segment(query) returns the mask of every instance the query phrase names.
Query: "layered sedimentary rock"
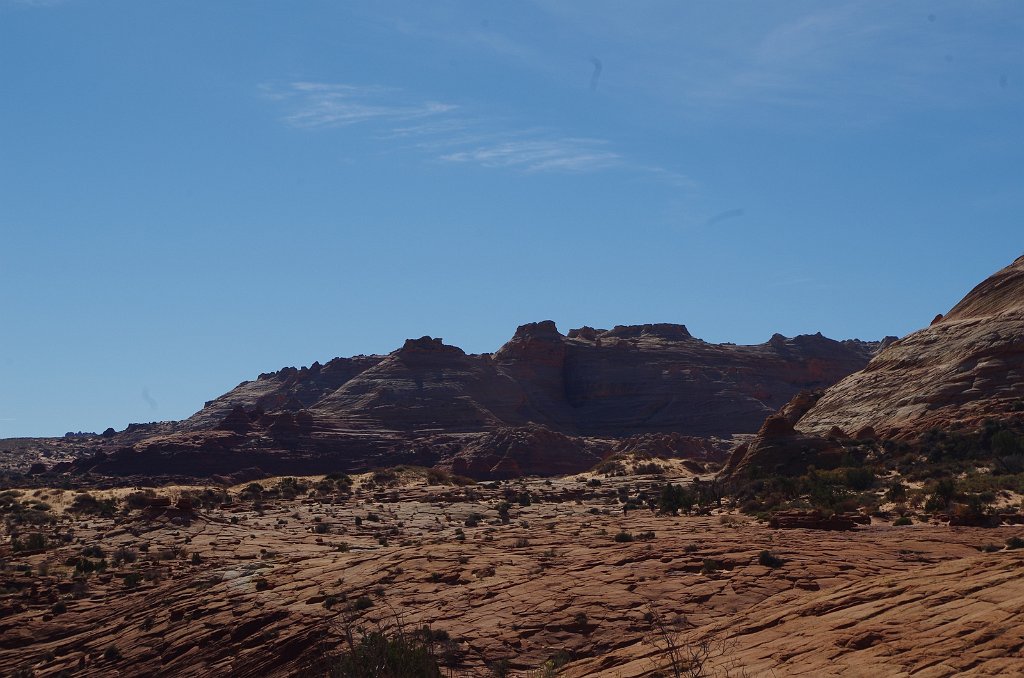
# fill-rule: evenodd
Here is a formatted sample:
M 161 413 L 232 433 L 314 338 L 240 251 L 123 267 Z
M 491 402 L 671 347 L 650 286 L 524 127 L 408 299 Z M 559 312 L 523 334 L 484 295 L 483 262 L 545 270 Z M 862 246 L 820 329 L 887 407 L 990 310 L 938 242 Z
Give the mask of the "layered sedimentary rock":
M 624 438 L 645 434 L 668 434 L 687 437 L 720 437 L 756 431 L 763 419 L 803 389 L 822 389 L 865 365 L 878 347 L 878 342 L 834 341 L 818 334 L 788 338 L 778 335 L 759 345 L 710 344 L 692 336 L 683 325 L 655 324 L 598 329 L 583 327 L 562 335 L 552 321 L 521 325 L 512 338 L 494 354 L 469 354 L 436 338 L 411 339 L 390 355 L 341 358 L 303 368 L 288 368 L 245 382 L 151 440 L 110 438 L 113 454 L 98 470 L 138 473 L 150 463 L 156 471 L 206 475 L 255 466 L 274 472 L 361 468 L 398 463 L 456 466 L 487 476 L 570 472 L 585 469 Z M 650 439 L 652 445 L 666 447 L 665 439 Z M 697 455 L 705 454 L 702 446 L 690 444 Z M 537 445 L 538 435 L 552 445 Z
M 937 316 L 928 327 L 886 344 L 864 368 L 823 391 L 800 393 L 767 421 L 754 439 L 736 448 L 725 470 L 728 475 L 786 474 L 799 473 L 812 464 L 820 468 L 835 466 L 844 452 L 842 440 L 894 440 L 914 444 L 932 429 L 973 434 L 988 420 L 1014 428 L 1024 427 L 1024 257 L 1018 259 L 971 290 L 949 313 Z
M 796 422 L 798 431 L 822 435 L 836 427 L 851 434 L 870 428 L 877 437 L 911 439 L 934 427 L 972 427 L 989 418 L 1017 417 L 1024 408 L 1024 255 L 977 286 L 947 314 L 936 318 L 931 325 L 886 346 L 867 366 L 827 390 L 814 406 Z

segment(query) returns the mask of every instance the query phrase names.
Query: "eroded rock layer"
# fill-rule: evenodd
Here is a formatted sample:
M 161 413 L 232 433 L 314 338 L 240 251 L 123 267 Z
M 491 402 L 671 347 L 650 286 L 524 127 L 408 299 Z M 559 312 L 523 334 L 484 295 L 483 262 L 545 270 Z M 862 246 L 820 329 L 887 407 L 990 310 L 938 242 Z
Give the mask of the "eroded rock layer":
M 227 474 L 253 465 L 272 473 L 322 472 L 403 463 L 445 466 L 486 477 L 573 472 L 588 468 L 625 438 L 649 433 L 708 438 L 755 432 L 765 418 L 802 389 L 821 389 L 864 366 L 879 346 L 878 342 L 835 341 L 817 334 L 788 338 L 778 335 L 759 345 L 710 344 L 692 336 L 683 325 L 655 324 L 598 329 L 583 327 L 562 335 L 551 320 L 520 326 L 513 337 L 494 354 L 469 354 L 436 338 L 411 339 L 390 355 L 341 358 L 303 368 L 285 368 L 239 385 L 181 423 L 156 427 L 148 438 L 137 428 L 131 438 L 118 435 L 103 440 L 103 457 L 78 464 L 108 474 Z M 667 449 L 664 439 L 649 439 L 652 445 Z M 702 445 L 674 446 L 706 452 Z
M 797 423 L 798 431 L 823 435 L 835 427 L 850 433 L 869 428 L 883 438 L 914 438 L 933 427 L 974 427 L 988 418 L 1018 417 L 1024 406 L 1024 255 L 977 286 L 946 315 L 937 317 L 930 326 L 915 332 L 882 349 L 867 366 L 830 388 Z

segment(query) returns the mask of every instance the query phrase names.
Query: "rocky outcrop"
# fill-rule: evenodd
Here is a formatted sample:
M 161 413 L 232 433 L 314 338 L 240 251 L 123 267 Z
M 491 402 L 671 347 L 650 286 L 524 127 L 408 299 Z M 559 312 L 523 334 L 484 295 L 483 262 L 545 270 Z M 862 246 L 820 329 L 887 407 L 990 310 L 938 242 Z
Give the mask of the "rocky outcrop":
M 721 460 L 727 446 L 723 441 L 691 436 L 686 436 L 676 433 L 646 433 L 629 437 L 618 443 L 613 450 L 613 454 L 634 455 L 640 457 L 677 458 L 699 460 Z
M 835 427 L 852 433 L 858 438 L 882 438 L 913 439 L 931 428 L 974 428 L 988 418 L 1021 418 L 1024 407 L 1024 256 L 975 287 L 964 299 L 932 324 L 887 346 L 864 368 L 831 387 L 797 423 L 799 431 L 821 435 Z
M 227 473 L 250 466 L 290 473 L 354 469 L 402 463 L 461 465 L 482 477 L 505 477 L 517 473 L 576 472 L 596 463 L 594 440 L 606 451 L 629 436 L 658 435 L 670 437 L 643 443 L 673 456 L 708 457 L 708 449 L 695 440 L 756 431 L 766 416 L 785 404 L 795 393 L 825 388 L 866 364 L 878 343 L 830 340 L 818 334 L 788 338 L 778 335 L 759 345 L 710 344 L 694 337 L 684 325 L 657 324 L 575 329 L 563 335 L 551 320 L 519 326 L 512 338 L 493 354 L 469 354 L 434 337 L 411 339 L 390 355 L 341 358 L 303 368 L 288 367 L 243 383 L 183 422 L 122 434 L 106 439 L 105 450 L 113 454 L 96 471 L 139 468 L 142 450 L 157 454 L 161 467 L 185 474 Z
M 468 445 L 447 464 L 452 473 L 483 479 L 505 479 L 528 475 L 552 476 L 576 473 L 590 469 L 600 460 L 600 456 L 590 450 L 582 439 L 551 431 L 543 426 L 532 425 L 523 427 L 503 428 L 483 435 Z
M 760 477 L 772 475 L 796 475 L 802 473 L 810 466 L 827 469 L 836 467 L 842 459 L 843 449 L 835 440 L 825 437 L 802 434 L 795 430 L 791 417 L 793 410 L 799 411 L 799 403 L 792 408 L 785 408 L 779 413 L 767 418 L 754 439 L 743 443 L 734 450 L 723 470 L 723 475 L 731 477 Z M 801 395 L 793 400 L 802 400 Z
M 846 531 L 855 529 L 858 524 L 870 524 L 870 517 L 849 513 L 826 515 L 817 510 L 789 510 L 774 513 L 769 520 L 769 526 L 774 529 L 805 529 L 839 531 Z
M 842 440 L 918 442 L 930 429 L 957 430 L 969 434 L 980 429 L 986 420 L 996 420 L 1014 427 L 1024 427 L 1024 256 L 977 286 L 947 314 L 937 316 L 929 326 L 898 340 L 888 341 L 866 367 L 823 391 L 799 393 L 776 414 L 768 418 L 755 438 L 736 448 L 724 471 L 729 476 L 802 473 L 810 464 L 820 468 L 833 468 L 843 456 Z

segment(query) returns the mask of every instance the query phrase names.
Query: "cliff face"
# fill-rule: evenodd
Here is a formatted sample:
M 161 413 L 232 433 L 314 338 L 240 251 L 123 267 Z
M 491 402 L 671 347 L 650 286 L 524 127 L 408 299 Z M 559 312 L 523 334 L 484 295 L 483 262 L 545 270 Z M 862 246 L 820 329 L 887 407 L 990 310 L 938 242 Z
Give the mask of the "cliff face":
M 881 437 L 910 439 L 933 427 L 973 427 L 987 418 L 1001 418 L 1020 411 L 1024 397 L 1024 255 L 974 288 L 944 316 L 938 316 L 932 324 L 895 342 L 880 352 L 866 367 L 833 386 L 797 423 L 797 430 L 821 435 L 836 426 L 849 434 L 869 426 Z
M 285 368 L 239 385 L 155 440 L 129 441 L 105 465 L 114 470 L 122 462 L 136 471 L 157 458 L 161 468 L 204 474 L 256 465 L 284 473 L 393 463 L 454 464 L 472 470 L 487 468 L 489 474 L 554 473 L 588 465 L 617 440 L 635 435 L 667 433 L 705 437 L 755 432 L 765 418 L 801 390 L 823 388 L 864 366 L 879 346 L 877 342 L 833 341 L 818 334 L 787 338 L 777 335 L 759 345 L 710 344 L 691 336 L 684 326 L 668 324 L 621 326 L 606 330 L 584 327 L 562 335 L 551 320 L 524 325 L 494 354 L 472 355 L 431 336 L 408 341 L 390 355 L 341 358 L 303 368 Z M 558 445 L 534 444 L 557 439 Z M 520 428 L 521 433 L 497 433 Z
M 471 432 L 535 423 L 566 434 L 619 437 L 648 432 L 679 432 L 690 435 L 724 435 L 754 432 L 765 418 L 801 389 L 824 388 L 863 366 L 879 344 L 870 342 L 838 342 L 813 334 L 789 339 L 776 335 L 764 344 L 749 346 L 710 344 L 692 337 L 682 325 L 649 325 L 600 330 L 585 328 L 562 335 L 551 321 L 520 326 L 513 338 L 493 354 L 471 355 L 430 336 L 410 341 L 390 355 L 333 360 L 322 367 L 288 368 L 240 386 L 210 403 L 182 424 L 185 430 L 215 429 L 235 406 L 266 412 L 308 410 L 321 427 L 360 430 Z

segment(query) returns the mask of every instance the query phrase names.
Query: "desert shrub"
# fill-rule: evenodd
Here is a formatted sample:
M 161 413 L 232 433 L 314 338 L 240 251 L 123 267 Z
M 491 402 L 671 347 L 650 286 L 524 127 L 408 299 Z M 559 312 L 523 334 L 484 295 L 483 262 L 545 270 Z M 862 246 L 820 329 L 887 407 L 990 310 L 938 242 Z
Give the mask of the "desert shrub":
M 758 556 L 758 563 L 763 566 L 771 568 L 776 568 L 780 567 L 784 564 L 783 560 L 768 550 L 762 550 Z
M 874 472 L 871 468 L 863 467 L 849 468 L 844 469 L 844 480 L 846 486 L 855 491 L 863 491 L 869 489 L 875 485 L 875 476 Z
M 120 660 L 122 658 L 122 654 L 120 650 L 115 646 L 110 646 L 104 651 L 103 656 L 106 661 L 111 662 Z
M 507 659 L 499 659 L 488 663 L 487 666 L 493 678 L 508 678 L 510 670 L 510 665 Z
M 230 494 L 225 490 L 221 488 L 205 488 L 200 491 L 190 490 L 181 492 L 182 500 L 190 502 L 194 507 L 201 508 L 216 508 L 223 504 L 231 503 Z
M 524 537 L 520 537 L 515 540 L 513 546 L 515 548 L 524 548 L 530 545 L 530 543 L 528 539 Z
M 931 511 L 946 510 L 953 501 L 958 495 L 957 484 L 953 478 L 942 478 L 931 486 L 931 492 L 925 504 L 925 510 Z
M 902 516 L 898 518 L 893 522 L 893 526 L 902 526 L 911 525 L 913 520 L 908 516 Z
M 146 507 L 155 499 L 156 495 L 155 491 L 151 489 L 146 489 L 141 491 L 132 492 L 125 497 L 125 505 L 131 509 L 141 509 Z
M 1019 549 L 1024 547 L 1024 540 L 1017 536 L 1013 536 L 1006 540 L 1006 548 L 1012 550 Z
M 263 498 L 266 489 L 258 482 L 253 482 L 248 485 L 240 492 L 239 497 L 246 500 L 257 501 Z
M 122 546 L 115 549 L 111 556 L 111 563 L 116 566 L 124 562 L 135 562 L 138 558 L 138 553 L 133 549 Z
M 17 490 L 5 490 L 0 493 L 0 514 L 5 516 L 8 527 L 15 525 L 43 525 L 55 522 L 55 518 L 51 513 L 51 506 L 45 502 L 34 498 L 19 500 L 23 493 Z
M 102 572 L 106 570 L 107 564 L 105 560 L 95 561 L 89 559 L 81 556 L 77 557 L 73 556 L 65 561 L 66 565 L 74 567 L 75 571 L 84 574 L 88 574 L 94 572 Z
M 623 530 L 616 534 L 613 538 L 615 542 L 624 543 L 630 542 L 634 541 L 634 535 L 631 533 Z
M 426 473 L 426 480 L 428 484 L 435 485 L 449 485 L 453 483 L 451 474 L 444 470 L 433 468 L 429 468 Z
M 886 490 L 885 497 L 887 500 L 895 502 L 901 502 L 906 500 L 907 496 L 907 486 L 901 481 L 897 479 L 892 482 Z
M 622 476 L 626 475 L 626 468 L 622 462 L 621 457 L 613 456 L 595 465 L 591 471 L 603 474 L 606 476 Z
M 1008 430 L 1000 430 L 992 435 L 991 440 L 991 447 L 993 454 L 997 457 L 1019 457 L 1024 456 L 1024 436 L 1020 436 Z
M 397 471 L 401 470 L 405 467 L 397 467 L 394 469 L 380 469 L 373 472 L 371 480 L 377 485 L 386 486 L 394 484 L 399 481 L 399 476 Z
M 336 486 L 334 481 L 327 478 L 324 478 L 316 483 L 313 488 L 316 493 L 322 495 L 326 495 L 333 494 L 336 490 Z
M 27 534 L 24 538 L 12 538 L 12 551 L 14 552 L 42 550 L 46 548 L 48 544 L 46 537 L 42 533 L 36 532 Z
M 81 556 L 92 558 L 104 558 L 106 554 L 100 545 L 90 545 L 83 548 L 81 552 Z
M 301 494 L 305 494 L 310 487 L 305 482 L 293 477 L 284 477 L 281 481 L 278 487 L 278 491 L 283 498 L 288 499 L 292 499 Z
M 441 678 L 442 674 L 430 640 L 424 640 L 415 634 L 396 634 L 390 636 L 381 631 L 374 631 L 364 635 L 357 641 L 349 638 L 349 647 L 338 657 L 330 660 L 326 674 L 332 678 Z
M 357 598 L 352 605 L 352 608 L 357 611 L 363 611 L 373 607 L 374 603 L 368 596 L 363 595 Z
M 498 516 L 502 523 L 506 524 L 510 521 L 510 517 L 509 513 L 511 506 L 508 501 L 500 501 L 497 507 Z
M 675 515 L 681 510 L 688 513 L 691 511 L 696 500 L 693 492 L 681 485 L 666 483 L 661 489 L 657 503 L 658 509 L 661 513 Z
M 76 496 L 68 508 L 69 512 L 81 514 L 91 514 L 103 517 L 109 517 L 113 516 L 116 510 L 116 501 L 110 498 L 99 500 L 89 493 L 83 493 Z
M 710 574 L 722 569 L 726 566 L 721 561 L 709 558 L 705 558 L 702 565 L 701 574 Z
M 642 475 L 663 475 L 665 471 L 664 467 L 654 462 L 644 462 L 646 463 L 638 464 L 635 468 L 635 473 Z

